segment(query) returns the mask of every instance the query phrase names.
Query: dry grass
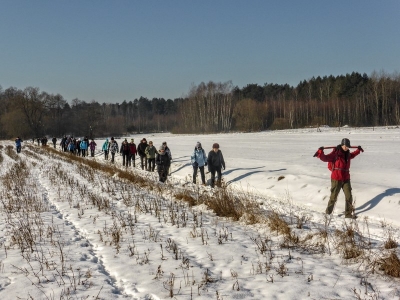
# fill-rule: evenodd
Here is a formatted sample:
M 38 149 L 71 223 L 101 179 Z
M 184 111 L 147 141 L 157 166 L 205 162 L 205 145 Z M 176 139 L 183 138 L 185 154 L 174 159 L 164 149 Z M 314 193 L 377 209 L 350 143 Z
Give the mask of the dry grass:
M 384 272 L 384 274 L 394 277 L 400 278 L 400 261 L 398 257 L 395 252 L 391 252 L 390 255 L 384 258 L 381 258 L 378 262 L 380 266 L 380 270 Z

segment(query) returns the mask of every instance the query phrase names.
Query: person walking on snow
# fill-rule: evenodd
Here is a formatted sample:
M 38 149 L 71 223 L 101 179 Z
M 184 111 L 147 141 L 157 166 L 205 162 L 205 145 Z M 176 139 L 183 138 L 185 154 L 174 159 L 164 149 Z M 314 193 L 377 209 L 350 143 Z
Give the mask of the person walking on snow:
M 120 152 L 123 158 L 123 162 L 122 165 L 128 167 L 128 162 L 130 150 L 129 149 L 129 145 L 127 139 L 125 139 L 121 144 Z
M 111 159 L 111 163 L 114 163 L 115 156 L 116 155 L 114 154 L 119 152 L 119 148 L 117 143 L 114 139 L 114 137 L 111 137 L 111 141 L 110 150 L 112 158 Z
M 155 159 L 157 154 L 157 150 L 156 147 L 153 146 L 153 142 L 151 141 L 149 141 L 148 145 L 145 150 L 145 152 L 147 159 L 148 163 L 148 167 L 147 171 L 149 171 L 154 172 L 155 166 Z
M 167 180 L 168 172 L 170 165 L 170 161 L 169 157 L 165 152 L 165 150 L 163 146 L 160 146 L 159 149 L 158 153 L 157 153 L 155 162 L 156 162 L 158 174 L 159 174 L 159 180 L 160 182 L 164 182 Z
M 135 156 L 137 152 L 136 145 L 134 142 L 134 139 L 131 139 L 131 142 L 129 144 L 129 148 L 130 150 L 128 162 L 129 166 L 131 166 L 131 162 L 133 162 L 133 167 L 135 167 Z
M 201 178 L 202 182 L 202 185 L 205 185 L 205 176 L 204 167 L 207 166 L 207 157 L 205 152 L 200 142 L 197 142 L 193 152 L 191 156 L 191 161 L 193 168 L 193 183 L 196 184 L 196 180 L 198 169 L 200 169 Z
M 82 155 L 82 157 L 86 157 L 87 152 L 88 148 L 88 143 L 86 139 L 83 139 L 80 143 L 80 147 Z
M 20 137 L 17 137 L 15 140 L 16 149 L 17 153 L 20 153 L 21 152 L 22 144 L 23 141 L 22 140 Z
M 90 151 L 91 153 L 91 157 L 94 157 L 95 151 L 95 149 L 97 145 L 93 139 L 92 139 L 90 143 L 89 144 Z
M 139 143 L 137 147 L 137 151 L 140 157 L 141 162 L 141 166 L 142 170 L 146 169 L 147 171 L 147 160 L 145 152 L 145 150 L 147 147 L 148 146 L 146 138 L 143 138 L 140 143 Z
M 56 146 L 57 138 L 55 137 L 52 138 L 53 147 L 56 148 Z
M 172 162 L 172 156 L 170 148 L 167 146 L 167 142 L 165 140 L 162 144 L 162 145 L 164 148 L 165 153 L 169 156 L 170 161 L 170 165 Z M 168 175 L 171 175 L 171 170 L 169 167 L 168 171 Z
M 345 218 L 355 218 L 353 204 L 350 179 L 350 172 L 349 172 L 351 160 L 364 151 L 361 146 L 356 147 L 359 148 L 352 152 L 349 151 L 350 145 L 350 140 L 346 138 L 343 138 L 340 144 L 327 155 L 324 154 L 324 147 L 320 147 L 317 152 L 316 155 L 322 162 L 328 162 L 328 168 L 332 171 L 331 176 L 331 195 L 326 210 L 326 214 L 332 214 L 340 190 L 343 189 L 345 196 Z
M 103 151 L 105 156 L 105 160 L 108 160 L 110 145 L 110 143 L 107 137 L 104 143 L 103 142 L 102 151 Z
M 208 169 L 211 174 L 211 187 L 214 187 L 215 183 L 215 174 L 217 173 L 218 176 L 217 185 L 219 188 L 221 185 L 222 173 L 221 171 L 222 167 L 225 171 L 225 164 L 224 159 L 222 153 L 219 149 L 219 145 L 218 143 L 214 143 L 211 150 L 208 155 L 207 161 L 208 167 Z

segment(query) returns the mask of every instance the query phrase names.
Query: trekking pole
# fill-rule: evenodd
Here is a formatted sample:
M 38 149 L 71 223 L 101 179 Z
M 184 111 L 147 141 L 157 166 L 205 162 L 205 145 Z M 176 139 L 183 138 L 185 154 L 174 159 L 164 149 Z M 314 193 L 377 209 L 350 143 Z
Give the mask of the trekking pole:
M 334 149 L 338 146 L 327 146 L 325 147 L 321 147 L 324 149 Z M 347 147 L 350 148 L 358 148 L 358 146 L 350 146 L 352 147 Z M 318 155 L 318 151 L 312 156 L 315 157 Z M 360 150 L 363 152 L 365 151 L 361 148 Z

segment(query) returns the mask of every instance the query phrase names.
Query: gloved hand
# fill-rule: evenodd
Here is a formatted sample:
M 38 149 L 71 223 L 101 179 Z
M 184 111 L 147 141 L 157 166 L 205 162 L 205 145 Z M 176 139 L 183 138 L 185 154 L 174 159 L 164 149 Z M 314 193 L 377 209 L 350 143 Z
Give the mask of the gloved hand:
M 364 152 L 364 151 L 361 146 L 356 147 L 362 152 Z
M 318 157 L 318 159 L 323 152 L 323 147 L 320 147 L 314 155 L 313 157 Z
M 205 162 L 205 166 L 207 166 L 207 162 Z

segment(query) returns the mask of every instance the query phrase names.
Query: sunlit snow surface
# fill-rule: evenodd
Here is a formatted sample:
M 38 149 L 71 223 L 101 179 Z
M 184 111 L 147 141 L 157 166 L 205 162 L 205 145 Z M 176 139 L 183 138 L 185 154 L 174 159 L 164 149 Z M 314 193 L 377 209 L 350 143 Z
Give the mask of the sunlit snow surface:
M 38 152 L 32 156 L 25 143 L 19 156 L 29 170 L 27 185 L 32 195 L 45 203 L 46 210 L 40 214 L 44 228 L 56 228 L 50 241 L 49 232 L 45 232 L 33 252 L 25 255 L 31 257 L 30 262 L 22 258 L 21 252 L 12 238 L 12 228 L 1 204 L 0 235 L 0 299 L 120 299 L 169 299 L 168 281 L 174 276 L 173 296 L 178 299 L 356 299 L 354 290 L 364 299 L 398 299 L 400 295 L 400 280 L 364 272 L 360 262 L 345 261 L 333 248 L 325 253 L 312 254 L 295 248 L 289 250 L 279 246 L 284 239 L 269 230 L 263 223 L 251 226 L 217 217 L 202 205 L 186 211 L 189 216 L 187 227 L 174 225 L 140 208 L 126 206 L 122 198 L 130 191 L 137 197 L 152 200 L 156 195 L 120 182 L 117 175 L 106 175 L 98 172 L 91 182 L 79 171 L 79 165 Z M 313 156 L 320 146 L 336 146 L 344 137 L 349 138 L 353 146 L 361 145 L 365 151 L 351 162 L 351 179 L 359 227 L 370 240 L 374 251 L 381 251 L 389 226 L 395 239 L 399 242 L 400 210 L 400 129 L 395 126 L 374 128 L 321 128 L 321 133 L 314 128 L 253 133 L 238 133 L 203 135 L 175 135 L 167 133 L 129 135 L 137 145 L 144 136 L 157 147 L 166 140 L 173 156 L 172 175 L 168 180 L 175 189 L 192 188 L 190 156 L 198 140 L 208 152 L 214 142 L 218 142 L 227 164 L 222 178 L 233 189 L 257 194 L 261 209 L 273 208 L 286 215 L 293 211 L 310 219 L 303 228 L 295 231 L 300 235 L 316 231 L 324 226 L 324 213 L 330 193 L 330 173 L 326 164 Z M 121 232 L 120 248 L 110 244 L 113 224 L 120 224 L 122 216 L 126 217 L 130 213 L 137 216 L 133 231 L 123 228 Z M 346 225 L 343 215 L 344 197 L 341 192 L 328 230 L 342 230 Z M 4 151 L 11 141 L 0 141 L 2 159 L 0 173 L 2 178 L 17 162 Z M 110 200 L 111 208 L 108 212 L 100 211 L 88 201 L 91 193 Z M 253 240 L 259 236 L 270 239 L 273 258 L 260 252 Z M 55 170 L 63 170 L 74 183 L 72 187 L 67 181 L 57 181 Z M 38 261 L 44 257 L 56 264 L 40 270 Z M 64 253 L 65 274 L 61 276 L 60 248 Z M 173 240 L 179 250 L 178 260 L 169 246 Z M 194 228 L 194 214 L 201 219 L 201 226 Z M 278 269 L 283 265 L 287 270 L 284 276 L 279 275 Z M 93 159 L 108 165 L 101 154 Z M 122 158 L 117 154 L 115 164 L 120 169 Z M 6 194 L 2 181 L 0 192 L 3 201 Z M 136 167 L 135 172 L 157 178 Z M 173 193 L 162 195 L 169 204 Z M 99 149 L 104 140 L 100 138 L 96 140 Z M 212 189 L 200 187 L 203 192 L 210 193 Z M 369 217 L 368 230 L 363 217 Z M 202 242 L 201 232 L 207 237 Z M 125 137 L 118 139 L 119 146 Z M 131 255 L 133 245 L 135 254 Z

